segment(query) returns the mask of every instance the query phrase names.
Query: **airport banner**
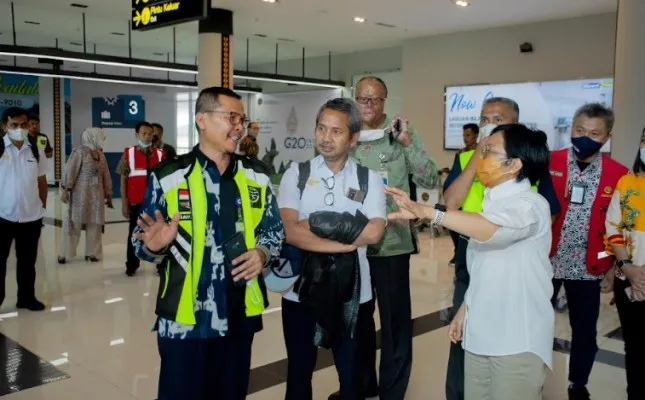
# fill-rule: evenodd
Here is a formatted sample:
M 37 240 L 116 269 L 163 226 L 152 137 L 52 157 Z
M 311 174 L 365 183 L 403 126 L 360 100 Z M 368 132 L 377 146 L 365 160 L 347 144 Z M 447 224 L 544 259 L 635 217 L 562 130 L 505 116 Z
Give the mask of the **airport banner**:
M 444 149 L 459 149 L 463 147 L 462 128 L 465 123 L 479 123 L 480 112 L 483 104 L 487 99 L 494 97 L 508 97 L 518 103 L 520 111 L 519 121 L 531 128 L 542 130 L 547 134 L 549 146 L 553 150 L 570 146 L 570 133 L 575 111 L 581 106 L 587 103 L 596 102 L 611 107 L 613 88 L 613 78 L 519 83 L 511 84 L 497 84 L 450 86 L 445 89 Z M 609 151 L 610 142 L 602 150 Z
M 19 107 L 25 109 L 29 115 L 39 115 L 39 78 L 36 76 L 12 74 L 0 74 L 0 114 L 6 109 L 12 107 Z

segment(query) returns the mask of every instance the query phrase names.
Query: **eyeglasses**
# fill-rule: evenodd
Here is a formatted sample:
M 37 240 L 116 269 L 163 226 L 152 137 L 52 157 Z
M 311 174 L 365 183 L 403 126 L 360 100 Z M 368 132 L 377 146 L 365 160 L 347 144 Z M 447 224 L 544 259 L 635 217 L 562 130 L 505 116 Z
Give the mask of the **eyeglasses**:
M 245 117 L 247 116 L 232 111 L 212 110 L 210 111 L 205 111 L 205 113 L 217 113 L 228 114 L 229 118 L 229 121 L 231 125 L 236 126 L 242 124 L 248 124 L 249 120 Z
M 324 201 L 325 205 L 330 206 L 330 207 L 334 205 L 335 201 L 335 197 L 333 192 L 332 192 L 335 186 L 335 180 L 334 176 L 332 176 L 328 178 L 322 178 L 323 184 L 324 182 L 325 188 L 329 191 L 324 197 Z
M 371 103 L 373 105 L 378 105 L 382 104 L 385 100 L 385 98 L 379 97 L 356 97 L 356 102 L 362 105 L 366 105 Z
M 490 145 L 485 145 L 484 147 L 479 150 L 479 152 L 482 158 L 486 158 L 489 154 L 495 154 L 499 156 L 505 160 L 509 158 L 508 157 L 506 153 L 503 153 L 492 150 L 492 146 Z

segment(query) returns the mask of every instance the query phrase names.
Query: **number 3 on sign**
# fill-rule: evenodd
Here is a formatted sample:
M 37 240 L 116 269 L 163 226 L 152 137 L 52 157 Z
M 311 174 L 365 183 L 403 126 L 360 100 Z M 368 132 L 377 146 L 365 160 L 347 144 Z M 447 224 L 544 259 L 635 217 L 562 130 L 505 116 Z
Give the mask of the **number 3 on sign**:
M 131 116 L 132 115 L 137 115 L 139 112 L 138 106 L 138 102 L 134 100 L 131 100 L 128 105 L 128 110 Z

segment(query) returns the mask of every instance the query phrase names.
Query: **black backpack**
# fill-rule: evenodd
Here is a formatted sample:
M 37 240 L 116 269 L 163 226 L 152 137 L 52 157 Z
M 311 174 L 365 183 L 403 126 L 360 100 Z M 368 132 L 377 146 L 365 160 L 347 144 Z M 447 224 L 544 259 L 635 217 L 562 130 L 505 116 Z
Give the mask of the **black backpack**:
M 39 150 L 35 141 L 30 138 L 29 137 L 29 141 L 32 153 L 37 162 L 39 162 Z M 5 145 L 4 140 L 1 136 L 0 138 L 0 157 L 1 159 L 4 154 L 5 150 Z

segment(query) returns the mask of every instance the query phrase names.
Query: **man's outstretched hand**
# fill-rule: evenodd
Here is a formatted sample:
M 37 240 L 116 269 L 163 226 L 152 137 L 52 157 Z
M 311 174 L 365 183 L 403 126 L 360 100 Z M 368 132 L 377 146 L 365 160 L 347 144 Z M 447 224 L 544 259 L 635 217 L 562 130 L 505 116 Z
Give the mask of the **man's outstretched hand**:
M 161 212 L 157 210 L 153 218 L 145 213 L 138 219 L 137 224 L 142 231 L 142 232 L 132 235 L 137 239 L 142 240 L 148 250 L 156 252 L 166 247 L 174 240 L 177 235 L 178 229 L 178 224 L 180 217 L 179 213 L 175 214 L 169 223 L 165 222 Z

